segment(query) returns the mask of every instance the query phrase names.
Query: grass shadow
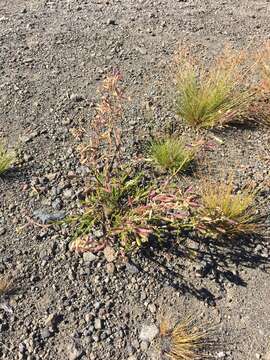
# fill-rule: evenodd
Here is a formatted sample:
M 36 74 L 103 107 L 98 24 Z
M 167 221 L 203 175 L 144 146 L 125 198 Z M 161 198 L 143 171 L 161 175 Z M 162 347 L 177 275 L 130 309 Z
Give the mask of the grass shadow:
M 187 241 L 180 242 L 173 238 L 162 247 L 158 244 L 154 243 L 149 247 L 142 250 L 142 255 L 151 263 L 161 271 L 151 271 L 148 275 L 153 276 L 156 280 L 162 284 L 166 283 L 182 294 L 188 294 L 210 305 L 215 305 L 217 299 L 211 291 L 210 286 L 213 281 L 218 285 L 221 291 L 225 291 L 226 283 L 231 283 L 237 286 L 241 286 L 245 287 L 249 285 L 241 276 L 241 269 L 255 269 L 259 267 L 264 271 L 268 270 L 270 263 L 270 259 L 262 254 L 258 253 L 256 249 L 258 245 L 262 246 L 262 252 L 267 246 L 266 241 L 260 237 L 240 239 L 236 242 L 229 244 L 215 241 L 208 239 L 201 239 L 189 237 Z M 185 270 L 185 261 L 188 257 L 193 263 L 194 272 L 191 276 L 187 276 Z M 203 280 L 203 286 L 194 286 L 194 278 L 199 278 Z M 160 256 L 160 252 L 165 252 L 173 259 L 171 262 L 166 261 L 166 256 Z M 183 260 L 181 264 L 176 259 Z

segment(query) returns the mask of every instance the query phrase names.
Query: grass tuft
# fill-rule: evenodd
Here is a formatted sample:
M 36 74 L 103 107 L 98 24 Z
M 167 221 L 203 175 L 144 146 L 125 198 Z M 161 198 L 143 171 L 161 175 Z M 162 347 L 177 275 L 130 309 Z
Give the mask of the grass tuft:
M 258 97 L 257 101 L 253 104 L 252 110 L 255 116 L 259 122 L 269 127 L 270 127 L 270 40 L 258 54 L 258 62 L 260 70 L 260 79 L 261 79 L 258 90 Z
M 185 320 L 177 323 L 173 329 L 170 329 L 167 322 L 165 325 L 161 324 L 160 331 L 161 336 L 164 340 L 162 348 L 162 352 L 166 357 L 167 359 L 178 360 L 199 360 L 209 358 L 209 356 L 207 353 L 212 347 L 214 343 L 211 339 L 210 335 L 211 331 L 206 326 L 204 330 L 200 327 L 196 326 L 195 322 L 193 318 L 190 317 Z
M 1 276 L 3 277 L 0 277 L 0 297 L 6 294 L 11 290 L 12 282 L 9 277 L 5 276 Z
M 202 186 L 200 196 L 201 196 L 200 205 L 197 210 L 196 220 L 195 228 L 205 236 L 234 238 L 243 235 L 251 235 L 259 232 L 258 216 L 256 214 L 256 209 L 254 204 L 256 192 L 249 188 L 244 189 L 235 194 L 232 182 L 228 184 L 224 183 L 213 183 L 207 182 Z
M 246 76 L 249 71 L 244 69 L 245 59 L 244 53 L 227 49 L 208 68 L 201 63 L 195 63 L 187 52 L 182 51 L 177 60 L 176 90 L 177 90 L 176 102 L 177 108 L 177 114 L 182 117 L 185 122 L 190 125 L 196 127 L 211 128 L 218 125 L 224 125 L 246 116 L 251 102 L 254 96 L 253 91 L 244 88 L 243 83 Z
M 14 155 L 9 152 L 4 147 L 1 143 L 0 146 L 0 175 L 4 174 L 11 166 L 14 160 Z
M 150 156 L 154 163 L 165 170 L 169 170 L 173 171 L 182 172 L 186 171 L 190 166 L 193 161 L 194 161 L 196 152 L 195 149 L 187 148 L 182 141 L 182 140 L 174 138 L 168 138 L 163 140 L 152 142 L 150 149 Z

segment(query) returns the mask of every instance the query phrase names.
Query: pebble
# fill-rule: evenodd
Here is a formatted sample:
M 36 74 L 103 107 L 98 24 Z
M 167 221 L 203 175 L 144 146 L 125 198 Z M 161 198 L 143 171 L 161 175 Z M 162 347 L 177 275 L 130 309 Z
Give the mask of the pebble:
M 75 93 L 72 93 L 70 96 L 70 100 L 72 101 L 79 102 L 83 100 L 84 100 L 83 96 L 79 94 Z
M 115 265 L 112 263 L 107 263 L 106 266 L 107 273 L 112 274 L 115 272 Z
M 65 212 L 61 211 L 53 212 L 47 212 L 44 210 L 40 209 L 33 212 L 34 217 L 38 219 L 44 224 L 46 224 L 50 222 L 58 221 L 62 220 L 66 216 Z
M 222 351 L 217 353 L 217 357 L 218 359 L 222 359 L 225 358 L 226 355 L 225 352 Z
M 136 266 L 129 263 L 127 263 L 126 266 L 126 270 L 130 273 L 132 274 L 139 273 L 139 271 L 137 267 Z
M 83 259 L 85 264 L 89 264 L 94 261 L 98 258 L 97 256 L 90 252 L 86 252 L 84 253 L 83 254 Z
M 158 334 L 159 332 L 159 330 L 156 325 L 152 324 L 154 325 L 143 325 L 139 336 L 140 340 L 145 341 L 151 342 Z
M 46 339 L 50 337 L 52 333 L 50 331 L 48 328 L 43 328 L 42 330 L 41 328 L 40 334 L 42 339 Z
M 83 352 L 78 346 L 76 343 L 73 343 L 68 345 L 67 353 L 68 357 L 69 360 L 76 360 L 80 358 L 83 354 Z
M 110 246 L 107 246 L 104 250 L 104 255 L 105 259 L 109 262 L 113 262 L 116 258 L 116 253 L 114 249 Z
M 155 314 L 156 312 L 156 308 L 155 304 L 150 304 L 149 303 L 148 308 L 152 314 Z
M 103 325 L 101 319 L 97 318 L 96 318 L 94 322 L 94 326 L 96 330 L 99 330 L 103 328 Z
M 116 21 L 114 19 L 110 18 L 107 20 L 107 25 L 116 25 Z
M 6 228 L 2 227 L 0 227 L 0 236 L 4 235 L 6 232 Z

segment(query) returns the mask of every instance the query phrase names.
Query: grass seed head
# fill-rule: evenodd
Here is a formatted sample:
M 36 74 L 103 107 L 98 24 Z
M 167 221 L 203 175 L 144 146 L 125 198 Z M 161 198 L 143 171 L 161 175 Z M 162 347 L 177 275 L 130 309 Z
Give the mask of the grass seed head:
M 252 91 L 243 86 L 246 75 L 250 70 L 244 70 L 245 57 L 243 52 L 238 52 L 226 49 L 220 57 L 215 60 L 209 68 L 200 63 L 196 64 L 187 51 L 180 52 L 177 65 L 176 84 L 176 98 L 177 112 L 190 126 L 209 128 L 219 125 L 223 125 L 231 122 L 246 115 L 249 107 L 254 95 Z
M 215 183 L 207 182 L 202 186 L 200 194 L 201 196 L 201 205 L 198 209 L 197 218 L 197 225 L 199 230 L 208 235 L 216 237 L 224 236 L 229 237 L 236 237 L 240 235 L 250 235 L 259 231 L 259 226 L 254 203 L 256 192 L 250 188 L 247 188 L 235 193 L 232 182 L 231 180 L 228 184 L 224 183 Z

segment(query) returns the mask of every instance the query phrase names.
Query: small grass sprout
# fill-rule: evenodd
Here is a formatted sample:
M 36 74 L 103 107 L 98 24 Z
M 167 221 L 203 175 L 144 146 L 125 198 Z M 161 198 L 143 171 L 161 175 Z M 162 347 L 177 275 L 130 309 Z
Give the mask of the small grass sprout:
M 176 138 L 170 137 L 165 139 L 152 142 L 150 148 L 150 156 L 152 161 L 161 168 L 167 170 L 180 172 L 184 172 L 188 169 L 195 158 L 196 152 L 195 148 L 189 147 L 189 148 L 184 144 L 182 140 Z
M 196 321 L 192 317 L 188 317 L 188 318 L 184 320 L 179 322 L 170 330 L 169 323 L 161 324 L 160 327 L 160 333 L 162 341 L 161 344 L 161 351 L 166 359 L 177 360 L 196 360 L 209 359 L 208 351 L 214 346 L 214 341 L 210 338 L 212 337 L 210 328 L 196 325 Z
M 238 52 L 227 49 L 208 67 L 200 63 L 195 63 L 188 52 L 184 50 L 179 53 L 177 60 L 176 89 L 176 98 L 177 114 L 188 124 L 195 127 L 210 128 L 220 125 L 224 125 L 246 116 L 251 102 L 255 94 L 243 85 L 245 77 L 249 73 L 249 69 L 245 69 L 245 56 L 243 52 Z
M 224 183 L 215 183 L 207 182 L 203 184 L 200 194 L 200 205 L 197 209 L 196 221 L 195 228 L 205 236 L 208 236 L 217 238 L 221 237 L 234 238 L 243 235 L 243 236 L 258 233 L 260 228 L 258 221 L 258 217 L 256 214 L 256 209 L 254 204 L 256 191 L 250 188 L 246 188 L 236 193 L 235 194 L 232 182 L 231 180 L 228 184 Z
M 12 282 L 10 278 L 11 277 L 5 276 L 0 276 L 0 297 L 6 294 L 10 291 L 12 286 Z
M 14 155 L 11 153 L 0 143 L 0 176 L 6 172 L 11 166 L 14 161 Z

